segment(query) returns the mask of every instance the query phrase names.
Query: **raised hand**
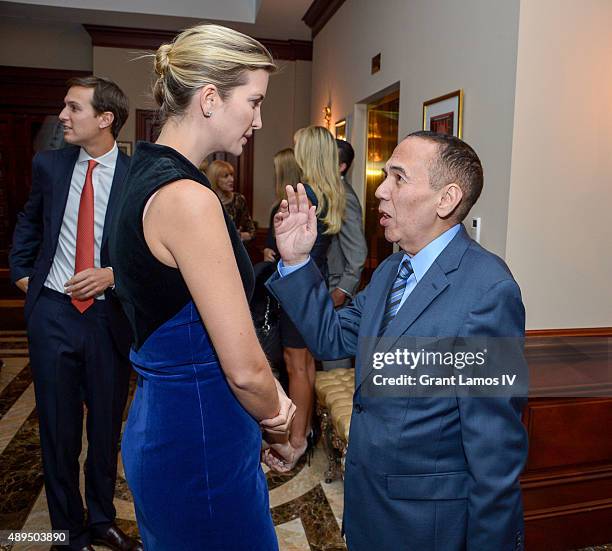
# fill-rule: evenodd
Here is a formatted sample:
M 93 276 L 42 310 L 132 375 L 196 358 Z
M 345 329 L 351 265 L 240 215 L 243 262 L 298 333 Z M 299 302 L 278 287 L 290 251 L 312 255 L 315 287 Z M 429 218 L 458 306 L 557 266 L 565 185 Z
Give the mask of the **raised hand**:
M 274 219 L 274 224 L 277 247 L 285 265 L 293 265 L 306 261 L 317 237 L 315 206 L 309 206 L 304 186 L 300 182 L 295 193 L 291 186 L 286 186 L 287 199 L 282 201 Z

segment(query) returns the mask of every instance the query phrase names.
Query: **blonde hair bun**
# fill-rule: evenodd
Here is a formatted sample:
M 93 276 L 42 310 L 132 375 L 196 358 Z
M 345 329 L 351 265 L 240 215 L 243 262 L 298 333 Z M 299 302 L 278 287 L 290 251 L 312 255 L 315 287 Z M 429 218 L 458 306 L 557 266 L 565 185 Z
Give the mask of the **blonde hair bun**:
M 155 59 L 154 68 L 155 72 L 158 76 L 163 78 L 167 71 L 168 67 L 170 63 L 169 55 L 172 49 L 172 44 L 162 44 L 158 49 L 155 55 Z
M 210 83 L 216 87 L 221 99 L 225 99 L 234 88 L 245 83 L 245 72 L 262 69 L 270 73 L 276 72 L 276 66 L 270 52 L 258 41 L 242 33 L 222 26 L 205 24 L 193 27 L 178 34 L 170 44 L 164 44 L 156 51 L 154 68 L 159 77 L 153 87 L 153 94 L 160 107 L 160 118 L 162 122 L 169 117 L 182 115 L 196 92 Z

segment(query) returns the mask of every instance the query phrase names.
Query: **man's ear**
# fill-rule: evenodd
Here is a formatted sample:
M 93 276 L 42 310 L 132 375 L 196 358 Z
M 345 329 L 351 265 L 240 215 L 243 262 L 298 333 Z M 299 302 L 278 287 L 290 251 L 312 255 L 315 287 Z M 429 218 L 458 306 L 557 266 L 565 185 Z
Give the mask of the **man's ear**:
M 438 216 L 441 218 L 446 219 L 454 213 L 461 202 L 463 197 L 463 192 L 459 185 L 453 182 L 453 183 L 448 184 L 442 188 L 437 209 Z
M 103 129 L 111 127 L 114 121 L 115 117 L 113 113 L 109 111 L 105 111 L 99 115 L 99 129 Z
M 348 168 L 347 163 L 343 162 L 340 162 L 339 167 L 340 174 L 344 174 L 347 170 Z

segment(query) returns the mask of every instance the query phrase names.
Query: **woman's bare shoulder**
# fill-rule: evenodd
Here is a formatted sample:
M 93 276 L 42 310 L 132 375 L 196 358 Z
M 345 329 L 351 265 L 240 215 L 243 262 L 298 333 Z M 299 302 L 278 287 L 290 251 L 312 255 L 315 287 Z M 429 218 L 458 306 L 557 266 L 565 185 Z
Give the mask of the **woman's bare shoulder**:
M 196 181 L 187 179 L 175 181 L 162 187 L 156 194 L 151 206 L 165 215 L 175 219 L 179 219 L 183 217 L 190 217 L 190 215 L 201 215 L 203 210 L 209 213 L 217 212 L 221 212 L 221 207 L 218 199 L 215 193 L 209 188 Z

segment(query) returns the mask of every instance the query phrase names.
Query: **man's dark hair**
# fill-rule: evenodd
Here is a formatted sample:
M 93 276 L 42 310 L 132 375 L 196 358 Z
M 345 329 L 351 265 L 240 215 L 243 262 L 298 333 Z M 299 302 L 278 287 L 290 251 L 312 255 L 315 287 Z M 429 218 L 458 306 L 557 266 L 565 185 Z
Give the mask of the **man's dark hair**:
M 111 128 L 112 135 L 116 139 L 129 114 L 129 105 L 128 98 L 115 82 L 108 78 L 93 76 L 71 78 L 67 83 L 68 88 L 76 86 L 94 89 L 92 106 L 98 115 L 104 112 L 113 112 L 114 118 Z
M 339 164 L 346 163 L 346 169 L 340 174 L 343 176 L 347 173 L 354 159 L 355 155 L 354 151 L 350 143 L 346 140 L 336 139 L 338 150 Z
M 430 184 L 436 191 L 448 184 L 453 182 L 457 183 L 463 192 L 463 197 L 453 216 L 459 222 L 463 221 L 480 196 L 483 186 L 483 171 L 480 159 L 474 150 L 465 142 L 455 136 L 427 131 L 418 131 L 408 135 L 407 137 L 417 137 L 438 144 L 438 154 L 436 159 L 432 160 L 429 169 Z

